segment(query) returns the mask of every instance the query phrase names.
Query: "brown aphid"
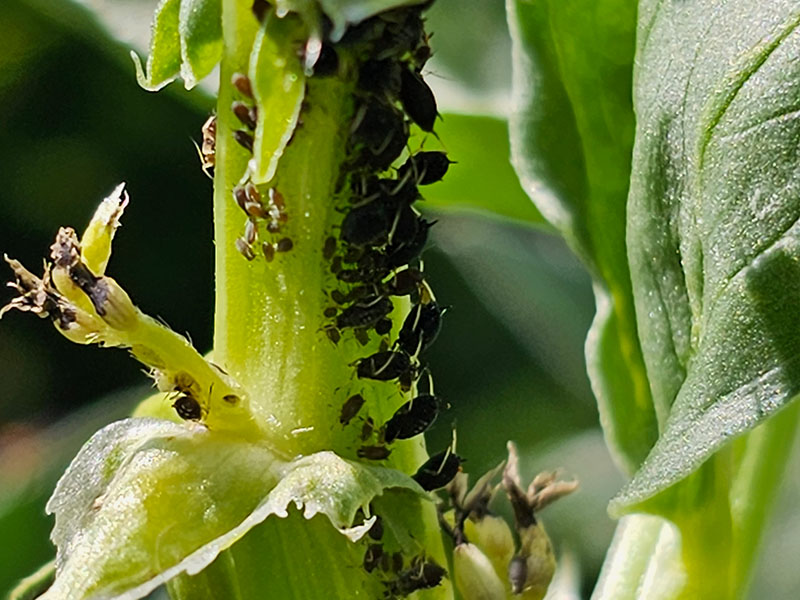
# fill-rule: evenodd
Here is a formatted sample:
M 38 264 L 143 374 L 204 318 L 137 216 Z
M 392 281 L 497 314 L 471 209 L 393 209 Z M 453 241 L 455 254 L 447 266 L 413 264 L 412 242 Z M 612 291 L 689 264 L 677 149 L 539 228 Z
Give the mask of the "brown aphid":
M 250 80 L 247 76 L 241 73 L 235 73 L 232 77 L 232 83 L 237 90 L 243 95 L 249 98 L 253 98 L 252 88 Z
M 335 237 L 331 236 L 325 240 L 323 248 L 323 258 L 326 260 L 330 260 L 336 252 L 337 246 L 337 241 Z
M 257 234 L 257 227 L 254 221 L 250 219 L 248 219 L 245 225 L 245 230 L 244 239 L 250 246 L 255 242 Z
M 202 127 L 202 139 L 200 149 L 202 164 L 202 170 L 210 177 L 209 170 L 215 166 L 215 152 L 216 130 L 216 115 L 211 115 L 206 121 Z
M 260 203 L 256 203 L 249 200 L 245 203 L 245 212 L 251 217 L 265 219 L 269 216 L 264 207 Z
M 248 199 L 251 202 L 261 204 L 262 197 L 260 192 L 255 184 L 250 181 L 248 181 L 244 189 Z
M 243 238 L 236 238 L 235 245 L 240 254 L 245 257 L 248 261 L 252 261 L 255 257 L 255 254 L 250 244 Z
M 275 253 L 275 249 L 272 244 L 267 242 L 262 242 L 262 251 L 267 262 L 272 262 L 274 258 Z
M 354 336 L 359 343 L 363 346 L 369 345 L 369 334 L 367 329 L 361 328 L 357 328 L 353 330 Z
M 270 188 L 269 193 L 270 203 L 275 205 L 281 212 L 285 211 L 285 201 L 283 195 L 275 188 Z
M 254 140 L 252 134 L 243 130 L 236 130 L 234 133 L 234 138 L 240 145 L 251 153 L 253 152 L 253 148 Z
M 339 419 L 340 425 L 347 426 L 354 417 L 358 414 L 365 402 L 365 400 L 361 394 L 354 394 L 346 400 L 342 407 Z
M 329 307 L 324 310 L 323 315 L 327 318 L 331 318 L 335 317 L 339 310 L 335 307 Z
M 335 274 L 337 274 L 341 271 L 342 267 L 342 261 L 340 256 L 335 256 L 331 263 L 330 271 Z
M 344 293 L 339 290 L 333 290 L 330 294 L 331 299 L 338 304 L 341 305 L 347 302 L 347 298 Z
M 179 417 L 185 420 L 196 421 L 201 419 L 202 415 L 202 410 L 200 405 L 196 399 L 191 396 L 185 394 L 178 397 L 172 405 Z
M 388 458 L 391 453 L 391 450 L 385 446 L 379 445 L 375 445 L 373 446 L 362 446 L 357 450 L 357 454 L 360 458 L 364 458 L 370 460 L 384 460 Z
M 281 224 L 276 221 L 272 221 L 272 220 L 267 223 L 267 230 L 271 233 L 276 233 L 280 232 Z
M 234 101 L 231 107 L 231 110 L 241 123 L 253 131 L 256 127 L 255 113 L 243 102 L 239 101 Z
M 290 251 L 293 247 L 293 243 L 290 238 L 286 237 L 281 239 L 277 242 L 275 246 L 277 252 L 286 252 Z
M 329 340 L 335 345 L 341 340 L 341 336 L 338 330 L 334 327 L 325 327 L 324 331 Z
M 369 439 L 372 435 L 374 431 L 374 422 L 371 417 L 367 417 L 364 421 L 360 435 L 361 441 L 365 441 Z
M 244 211 L 249 214 L 247 210 L 248 196 L 244 187 L 234 187 L 233 192 L 234 198 L 238 206 Z

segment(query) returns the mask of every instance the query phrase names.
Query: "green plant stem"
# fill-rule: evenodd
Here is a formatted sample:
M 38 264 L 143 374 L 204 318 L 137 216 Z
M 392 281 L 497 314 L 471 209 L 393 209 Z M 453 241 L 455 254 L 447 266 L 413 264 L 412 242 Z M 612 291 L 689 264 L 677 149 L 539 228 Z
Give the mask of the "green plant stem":
M 793 448 L 800 411 L 800 404 L 796 403 L 748 434 L 724 448 L 679 486 L 680 494 L 666 492 L 657 505 L 643 506 L 644 510 L 658 510 L 670 515 L 675 524 L 662 518 L 640 513 L 628 515 L 621 520 L 591 600 L 687 600 L 701 598 L 705 600 L 731 600 L 745 597 L 761 538 Z
M 384 422 L 405 399 L 395 384 L 356 380 L 353 362 L 378 350 L 378 339 L 363 347 L 347 332 L 337 346 L 322 332 L 324 308 L 333 304 L 324 291 L 336 283 L 322 254 L 324 243 L 342 217 L 337 208 L 348 200 L 334 197 L 346 146 L 352 112 L 352 76 L 309 81 L 301 121 L 281 160 L 271 185 L 284 197 L 289 220 L 279 235 L 272 236 L 260 227 L 256 259 L 248 262 L 235 248 L 235 239 L 241 237 L 246 219 L 233 198 L 233 188 L 241 182 L 250 155 L 233 140 L 233 131 L 241 127 L 230 110 L 236 93 L 230 83 L 233 73 L 247 73 L 251 46 L 258 26 L 247 1 L 224 0 L 222 13 L 224 46 L 218 103 L 214 207 L 216 256 L 216 296 L 214 359 L 244 387 L 265 443 L 290 457 L 329 449 L 353 459 L 359 446 L 360 421 L 345 429 L 337 422 L 343 401 L 352 393 L 361 393 L 368 401 L 365 409 L 377 424 Z M 238 572 L 237 588 L 244 598 L 253 597 L 241 590 L 253 588 L 247 566 L 255 559 L 271 577 L 283 579 L 271 586 L 281 598 L 370 597 L 366 576 L 354 554 L 353 545 L 344 553 L 345 539 L 331 527 L 316 525 L 313 543 L 306 544 L 309 557 L 299 560 L 297 545 L 310 525 L 294 514 L 286 521 L 271 519 L 251 531 L 241 542 L 218 559 L 226 579 L 232 567 Z M 420 540 L 429 556 L 447 565 L 433 503 L 422 502 L 408 516 L 417 527 L 423 522 L 425 534 Z M 423 438 L 396 443 L 386 465 L 411 473 L 427 458 Z M 260 253 L 260 241 L 276 241 L 285 236 L 293 240 L 293 249 L 268 263 Z M 430 598 L 452 598 L 449 582 L 421 595 Z M 398 302 L 392 317 L 397 327 L 409 307 Z M 300 564 L 309 572 L 293 575 L 279 565 Z
M 246 73 L 256 25 L 249 7 L 240 2 L 225 2 L 223 12 L 224 50 L 217 115 L 217 166 L 215 175 L 216 283 L 215 358 L 245 389 L 256 418 L 270 444 L 289 457 L 329 449 L 353 459 L 359 443 L 360 421 L 345 429 L 337 423 L 342 404 L 349 395 L 358 392 L 368 399 L 367 413 L 380 425 L 406 400 L 395 384 L 356 380 L 354 362 L 378 350 L 377 338 L 364 348 L 347 331 L 337 346 L 328 339 L 322 329 L 329 321 L 322 316 L 325 308 L 334 305 L 325 292 L 337 284 L 322 253 L 326 238 L 335 234 L 341 207 L 348 199 L 336 195 L 336 185 L 344 158 L 352 110 L 352 82 L 346 77 L 309 80 L 301 121 L 280 162 L 272 185 L 285 199 L 288 221 L 279 234 L 270 234 L 260 227 L 255 259 L 249 262 L 237 251 L 234 241 L 242 235 L 246 218 L 233 199 L 233 187 L 242 180 L 250 155 L 233 140 L 233 131 L 241 127 L 230 110 L 235 94 L 230 77 L 237 72 Z M 397 443 L 388 463 L 410 473 L 426 458 L 423 440 Z M 295 247 L 268 263 L 260 253 L 260 241 L 273 241 L 288 236 Z M 408 308 L 399 304 L 392 317 L 398 323 Z

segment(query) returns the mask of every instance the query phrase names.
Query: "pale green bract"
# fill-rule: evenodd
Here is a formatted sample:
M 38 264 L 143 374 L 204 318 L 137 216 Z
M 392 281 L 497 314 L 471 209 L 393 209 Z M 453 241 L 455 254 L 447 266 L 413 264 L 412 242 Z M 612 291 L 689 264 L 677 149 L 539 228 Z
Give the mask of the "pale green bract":
M 628 218 L 628 246 L 640 337 L 656 406 L 671 407 L 664 431 L 640 471 L 612 503 L 614 512 L 625 512 L 688 476 L 730 439 L 756 427 L 789 403 L 800 391 L 800 173 L 797 168 L 797 141 L 800 136 L 800 31 L 800 9 L 794 0 L 664 3 L 653 0 L 641 3 L 635 95 L 637 124 Z
M 271 11 L 256 35 L 250 59 L 249 74 L 258 111 L 252 162 L 250 169 L 252 182 L 262 184 L 271 180 L 276 172 L 279 159 L 296 127 L 305 93 L 306 82 L 302 65 L 295 49 L 303 46 L 304 27 L 299 19 L 290 15 L 280 19 Z
M 370 502 L 389 488 L 403 488 L 423 498 L 425 494 L 412 479 L 398 471 L 347 461 L 328 451 L 286 462 L 279 459 L 270 449 L 192 423 L 186 424 L 150 418 L 133 418 L 114 423 L 96 433 L 78 454 L 58 484 L 46 508 L 57 517 L 51 538 L 58 547 L 55 584 L 42 596 L 43 600 L 94 598 L 136 599 L 181 573 L 195 574 L 203 570 L 223 551 L 272 514 L 283 519 L 293 503 L 307 519 L 323 513 L 340 532 L 355 542 L 371 527 L 372 519 L 353 525 L 359 508 L 368 514 Z

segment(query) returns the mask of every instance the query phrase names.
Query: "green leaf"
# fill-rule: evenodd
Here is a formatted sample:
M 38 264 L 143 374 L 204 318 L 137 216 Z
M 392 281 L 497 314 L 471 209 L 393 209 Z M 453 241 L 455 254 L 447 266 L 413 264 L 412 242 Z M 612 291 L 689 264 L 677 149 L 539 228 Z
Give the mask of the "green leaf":
M 179 24 L 181 59 L 181 76 L 187 89 L 191 89 L 201 80 L 210 73 L 220 60 L 222 55 L 221 0 L 182 0 L 180 8 L 180 20 Z
M 185 89 L 190 89 L 211 72 L 221 59 L 222 51 L 221 0 L 162 0 L 156 9 L 153 21 L 150 48 L 146 70 L 142 68 L 141 62 L 135 52 L 131 51 L 131 56 L 136 66 L 137 80 L 140 86 L 150 91 L 157 91 L 180 76 L 184 81 Z
M 637 4 L 631 0 L 540 1 L 507 0 L 507 7 L 513 45 L 513 104 L 509 124 L 513 162 L 523 186 L 544 216 L 560 230 L 594 276 L 597 313 L 586 342 L 587 364 L 607 441 L 620 465 L 630 473 L 637 468 L 657 438 L 658 425 L 647 382 L 636 331 L 625 238 L 625 217 L 634 123 L 630 94 Z
M 471 209 L 532 224 L 547 226 L 542 216 L 522 189 L 510 163 L 507 124 L 505 120 L 487 116 L 446 114 L 437 125 L 437 134 L 445 141 L 449 158 L 457 163 L 450 166 L 446 177 L 439 182 L 424 189 L 425 207 L 446 211 Z
M 306 88 L 303 67 L 295 49 L 301 46 L 306 34 L 300 19 L 292 15 L 280 19 L 273 10 L 268 16 L 256 35 L 249 64 L 249 74 L 258 111 L 254 145 L 254 157 L 251 164 L 252 180 L 259 184 L 268 182 L 274 176 L 280 158 L 296 127 Z
M 51 540 L 58 546 L 55 582 L 42 599 L 103 597 L 138 598 L 181 573 L 196 574 L 209 565 L 218 555 L 270 515 L 285 518 L 292 503 L 309 519 L 321 514 L 351 541 L 356 541 L 372 526 L 372 519 L 353 525 L 359 508 L 368 514 L 370 502 L 388 488 L 404 488 L 420 497 L 426 497 L 415 481 L 401 472 L 344 460 L 326 451 L 287 463 L 277 459 L 271 450 L 195 424 L 180 424 L 147 417 L 118 421 L 98 432 L 82 449 L 60 481 L 46 509 L 57 516 Z
M 740 0 L 719 6 L 695 1 L 674 5 L 651 1 L 642 4 L 635 93 L 638 122 L 629 207 L 628 244 L 640 336 L 656 405 L 670 414 L 664 431 L 638 474 L 611 504 L 616 513 L 627 511 L 687 477 L 732 438 L 750 430 L 786 406 L 800 391 L 800 243 L 800 202 L 798 195 L 797 140 L 800 135 L 800 65 L 796 60 L 800 47 L 800 12 L 795 1 L 764 3 Z M 700 486 L 700 478 L 719 477 L 710 471 L 689 485 Z
M 152 34 L 146 70 L 142 66 L 140 60 L 134 51 L 130 52 L 136 68 L 137 81 L 142 88 L 151 91 L 157 91 L 175 79 L 180 75 L 182 59 L 180 33 L 179 35 L 180 0 L 161 0 L 155 12 L 152 27 Z

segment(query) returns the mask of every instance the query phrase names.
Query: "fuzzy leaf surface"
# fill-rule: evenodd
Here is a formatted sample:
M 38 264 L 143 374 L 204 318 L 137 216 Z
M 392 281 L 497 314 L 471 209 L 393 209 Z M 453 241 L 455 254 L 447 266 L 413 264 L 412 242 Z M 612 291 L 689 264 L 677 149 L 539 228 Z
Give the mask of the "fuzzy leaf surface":
M 57 516 L 52 538 L 58 549 L 55 583 L 42 598 L 49 600 L 65 598 L 140 598 L 180 573 L 196 574 L 210 564 L 217 556 L 269 516 L 286 517 L 291 503 L 301 510 L 307 520 L 321 513 L 343 534 L 354 541 L 364 534 L 372 522 L 353 526 L 358 508 L 368 512 L 369 503 L 388 488 L 403 488 L 422 496 L 422 491 L 412 479 L 397 471 L 347 461 L 328 451 L 283 463 L 267 448 L 197 426 L 148 418 L 118 421 L 99 431 L 82 449 L 60 481 L 47 509 Z
M 640 336 L 656 405 L 669 413 L 665 428 L 642 468 L 611 505 L 620 513 L 685 479 L 730 439 L 756 427 L 789 403 L 800 391 L 800 176 L 797 141 L 800 134 L 800 7 L 792 0 L 763 3 L 748 0 L 714 3 L 694 1 L 677 3 L 652 0 L 641 4 L 635 96 L 637 126 L 628 217 L 628 246 Z

